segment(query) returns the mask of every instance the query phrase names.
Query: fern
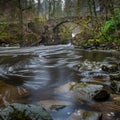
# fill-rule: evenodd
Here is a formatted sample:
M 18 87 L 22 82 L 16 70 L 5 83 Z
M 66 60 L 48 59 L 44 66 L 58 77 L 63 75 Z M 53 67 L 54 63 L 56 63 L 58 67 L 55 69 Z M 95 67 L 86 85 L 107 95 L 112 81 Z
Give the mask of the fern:
M 105 39 L 107 39 L 109 41 L 114 41 L 116 38 L 115 23 L 115 21 L 113 16 L 107 21 L 106 22 L 102 28 L 102 33 Z M 115 11 L 115 15 L 117 27 L 118 32 L 120 35 L 119 30 L 120 32 L 120 10 L 116 9 Z

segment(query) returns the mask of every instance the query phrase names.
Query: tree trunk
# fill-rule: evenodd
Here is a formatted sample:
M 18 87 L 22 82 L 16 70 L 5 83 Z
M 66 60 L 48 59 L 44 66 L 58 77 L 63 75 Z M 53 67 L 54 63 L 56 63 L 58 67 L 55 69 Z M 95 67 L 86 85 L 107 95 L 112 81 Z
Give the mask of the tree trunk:
M 38 4 L 37 13 L 39 16 L 40 12 L 40 7 L 41 9 L 40 4 L 40 0 L 38 0 Z
M 21 0 L 18 0 L 18 4 L 19 12 L 19 21 L 20 33 L 20 45 L 22 45 L 23 39 L 23 16 L 21 4 Z

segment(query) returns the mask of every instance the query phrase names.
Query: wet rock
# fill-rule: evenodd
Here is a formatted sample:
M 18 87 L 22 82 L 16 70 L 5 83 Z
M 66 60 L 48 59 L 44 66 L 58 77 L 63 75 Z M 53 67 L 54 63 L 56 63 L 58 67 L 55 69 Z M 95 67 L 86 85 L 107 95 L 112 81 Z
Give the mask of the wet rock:
M 108 94 L 104 94 L 104 96 L 104 97 L 102 95 L 100 91 L 104 90 L 103 89 L 103 86 L 101 85 L 93 84 L 83 83 L 79 83 L 74 86 L 73 87 L 73 91 L 74 91 L 73 95 L 75 99 L 80 100 L 90 101 L 95 97 L 98 101 L 98 99 L 101 100 L 102 99 L 103 101 L 103 97 L 104 99 L 108 97 L 108 96 Z M 97 94 L 101 94 L 101 95 L 99 98 Z M 106 95 L 107 95 L 106 97 L 105 95 Z
M 70 92 L 73 86 L 77 84 L 74 82 L 69 82 L 65 84 L 60 86 L 61 87 L 59 87 L 55 89 L 55 93 L 66 93 Z
M 120 105 L 120 95 L 118 94 L 111 94 L 111 98 L 112 98 L 114 103 L 118 105 Z
M 71 99 L 72 101 L 73 97 L 72 95 L 73 93 L 72 89 L 73 87 L 76 83 L 74 82 L 69 82 L 67 83 L 62 85 L 54 89 L 54 93 L 57 94 L 61 94 L 62 98 L 65 99 Z
M 107 90 L 100 90 L 102 91 L 98 91 L 93 98 L 95 101 L 105 101 L 109 99 L 110 97 L 110 92 L 109 94 Z
M 109 99 L 110 98 L 110 94 L 106 88 L 104 86 L 96 84 L 88 83 L 90 84 L 86 83 L 79 83 L 75 85 L 74 84 L 73 89 L 74 93 L 73 93 L 75 97 L 75 98 L 83 100 L 87 100 L 87 101 L 91 100 L 100 101 L 105 101 Z
M 114 72 L 118 71 L 118 65 L 117 64 L 114 64 L 110 65 L 102 65 L 102 67 L 101 67 L 103 71 L 108 72 Z
M 58 100 L 44 100 L 37 103 L 39 106 L 39 104 L 43 106 L 46 110 L 58 110 L 64 108 L 64 107 L 72 105 L 72 102 L 64 101 L 60 100 L 62 101 Z
M 74 69 L 81 72 L 82 71 L 88 70 L 89 71 L 100 71 L 100 64 L 101 66 L 100 62 L 93 62 L 89 61 L 86 59 L 85 61 L 75 66 L 74 65 Z
M 78 110 L 76 111 L 70 116 L 68 120 L 99 120 L 99 119 L 101 115 L 100 113 L 92 111 Z
M 118 74 L 110 75 L 110 80 L 113 80 L 120 81 L 120 73 L 116 73 Z
M 110 75 L 111 85 L 110 85 L 112 89 L 116 92 L 120 92 L 120 73 L 116 73 L 118 74 Z
M 43 107 L 39 106 L 31 105 L 27 105 L 15 103 L 14 103 L 10 105 L 0 111 L 0 116 L 1 120 L 52 120 L 51 116 L 48 114 L 48 113 Z
M 102 112 L 101 119 L 102 120 L 120 120 L 120 115 L 118 116 L 117 117 L 116 113 L 112 112 L 107 112 L 109 113 L 105 112 L 103 114 Z
M 120 92 L 120 81 L 113 80 L 111 83 L 111 85 L 110 85 L 112 89 L 116 92 Z

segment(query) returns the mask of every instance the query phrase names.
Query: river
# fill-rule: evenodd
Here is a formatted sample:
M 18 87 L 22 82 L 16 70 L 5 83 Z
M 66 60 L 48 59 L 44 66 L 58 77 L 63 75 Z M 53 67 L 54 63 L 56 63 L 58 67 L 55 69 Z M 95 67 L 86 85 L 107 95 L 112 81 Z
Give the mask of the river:
M 85 81 L 89 81 L 89 79 L 92 79 L 90 75 L 88 70 L 84 70 L 81 74 L 79 73 L 74 69 L 74 66 L 80 63 L 87 61 L 91 62 L 102 63 L 107 59 L 112 58 L 116 60 L 117 58 L 117 61 L 120 57 L 113 52 L 111 51 L 106 52 L 101 50 L 101 51 L 82 50 L 77 47 L 67 44 L 69 45 L 44 46 L 23 48 L 0 48 L 0 106 L 6 105 L 14 102 L 35 104 L 45 100 L 58 100 L 63 101 L 61 100 L 73 102 L 68 98 L 66 98 L 62 96 L 62 94 L 54 92 L 56 88 L 69 82 L 74 81 L 80 81 L 78 80 Z M 52 116 L 55 120 L 64 120 L 68 118 L 72 112 L 76 109 L 78 109 L 74 102 L 74 105 L 66 107 L 65 108 L 55 112 L 54 111 L 50 112 Z M 95 70 L 94 72 L 97 74 L 102 74 Z M 82 74 L 86 77 L 82 78 L 81 79 L 81 75 Z

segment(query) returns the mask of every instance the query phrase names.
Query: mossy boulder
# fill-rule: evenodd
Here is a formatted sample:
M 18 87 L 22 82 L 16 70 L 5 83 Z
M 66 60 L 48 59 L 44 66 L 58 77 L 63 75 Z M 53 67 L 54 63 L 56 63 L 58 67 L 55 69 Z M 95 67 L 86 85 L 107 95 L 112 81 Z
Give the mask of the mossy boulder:
M 89 39 L 93 39 L 95 37 L 88 31 L 89 32 L 85 31 L 82 31 L 74 37 L 73 42 L 74 45 L 79 45 L 83 47 L 87 42 Z
M 22 104 L 16 103 L 14 103 L 10 105 L 0 111 L 0 119 L 3 120 L 52 120 L 51 116 L 50 116 L 46 110 L 42 107 L 41 106 L 29 105 Z
M 74 93 L 74 95 L 75 99 L 79 100 L 92 101 L 90 100 L 100 101 L 104 101 L 109 100 L 107 99 L 111 96 L 110 95 L 107 90 L 104 89 L 104 86 L 96 84 L 81 83 L 77 83 L 79 84 L 74 85 L 72 89 L 73 89 Z

